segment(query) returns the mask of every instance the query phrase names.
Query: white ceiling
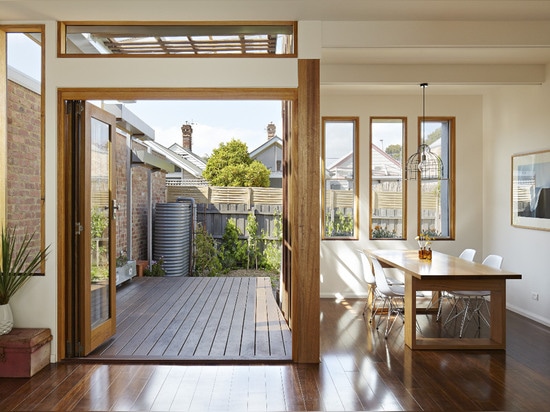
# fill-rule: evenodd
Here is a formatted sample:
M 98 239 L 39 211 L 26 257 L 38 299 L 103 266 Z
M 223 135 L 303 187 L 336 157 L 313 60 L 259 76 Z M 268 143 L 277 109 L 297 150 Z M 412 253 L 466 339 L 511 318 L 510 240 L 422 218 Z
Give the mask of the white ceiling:
M 287 20 L 333 22 L 358 21 L 381 22 L 385 21 L 404 22 L 432 21 L 439 22 L 548 22 L 549 33 L 543 33 L 544 42 L 533 44 L 508 44 L 502 47 L 491 45 L 484 46 L 467 44 L 463 47 L 441 47 L 419 44 L 401 48 L 399 44 L 387 47 L 323 48 L 321 52 L 321 65 L 451 65 L 455 64 L 488 65 L 550 65 L 550 0 L 292 0 L 65 0 L 0 0 L 0 23 L 85 20 L 98 21 L 156 21 Z M 385 88 L 389 93 L 401 87 L 395 84 Z M 326 90 L 335 90 L 339 85 L 331 84 Z M 342 85 L 341 90 L 349 89 L 351 85 Z M 367 89 L 374 85 L 361 85 Z M 473 33 L 465 33 L 466 37 Z

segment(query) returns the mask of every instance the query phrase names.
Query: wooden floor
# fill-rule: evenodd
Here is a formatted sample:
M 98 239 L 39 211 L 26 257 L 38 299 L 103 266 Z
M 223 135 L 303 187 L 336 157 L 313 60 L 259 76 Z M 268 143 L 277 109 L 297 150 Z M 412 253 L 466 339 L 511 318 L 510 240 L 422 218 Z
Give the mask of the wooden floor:
M 260 362 L 291 361 L 291 333 L 274 298 L 270 278 L 264 277 L 144 277 L 135 278 L 117 290 L 117 332 L 114 337 L 87 357 L 87 361 L 131 361 L 166 362 L 170 363 L 195 361 L 203 363 L 207 361 L 223 362 L 232 361 Z
M 91 364 L 60 363 L 49 366 L 30 379 L 0 379 L 0 410 L 47 410 L 230 411 L 407 410 L 453 411 L 457 410 L 528 411 L 547 411 L 550 391 L 550 329 L 511 312 L 507 314 L 507 351 L 411 351 L 403 345 L 403 325 L 397 322 L 388 339 L 384 339 L 383 332 L 365 322 L 362 316 L 363 301 L 321 299 L 321 363 L 310 365 L 286 364 L 262 365 L 209 365 Z M 426 322 L 420 317 L 423 329 L 427 328 Z

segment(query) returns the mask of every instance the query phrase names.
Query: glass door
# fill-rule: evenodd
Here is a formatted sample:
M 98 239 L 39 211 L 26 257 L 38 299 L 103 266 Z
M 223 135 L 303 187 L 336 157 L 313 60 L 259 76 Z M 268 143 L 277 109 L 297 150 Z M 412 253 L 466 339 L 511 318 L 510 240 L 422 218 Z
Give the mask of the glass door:
M 83 205 L 84 237 L 90 240 L 90 244 L 84 252 L 89 256 L 89 265 L 86 261 L 82 271 L 88 279 L 88 289 L 85 295 L 85 301 L 90 300 L 86 303 L 85 312 L 85 326 L 90 331 L 90 337 L 84 341 L 84 350 L 86 355 L 115 333 L 116 325 L 116 271 L 115 267 L 116 249 L 116 235 L 115 228 L 116 200 L 110 195 L 116 192 L 114 174 L 110 172 L 114 169 L 114 148 L 111 144 L 114 140 L 114 136 L 116 129 L 116 120 L 114 116 L 87 102 L 85 108 L 85 140 L 84 153 L 86 167 L 82 184 L 85 192 L 90 192 L 84 194 L 86 201 Z
M 114 138 L 116 130 L 116 117 L 85 101 L 67 101 L 67 143 L 72 153 L 70 181 L 71 185 L 68 217 L 72 222 L 71 236 L 72 240 L 67 253 L 70 258 L 71 275 L 67 282 L 69 310 L 68 317 L 69 328 L 67 350 L 67 356 L 86 356 L 113 335 L 116 330 L 116 275 L 115 260 L 116 234 L 115 227 L 116 201 L 113 196 L 116 191 L 114 175 Z

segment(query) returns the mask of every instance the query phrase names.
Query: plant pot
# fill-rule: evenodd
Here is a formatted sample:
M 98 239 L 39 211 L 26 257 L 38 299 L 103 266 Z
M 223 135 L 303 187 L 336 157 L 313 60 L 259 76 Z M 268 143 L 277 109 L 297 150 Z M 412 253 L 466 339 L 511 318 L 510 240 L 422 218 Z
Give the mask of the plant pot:
M 8 334 L 12 329 L 14 324 L 13 321 L 13 315 L 9 303 L 8 304 L 0 305 L 0 335 Z

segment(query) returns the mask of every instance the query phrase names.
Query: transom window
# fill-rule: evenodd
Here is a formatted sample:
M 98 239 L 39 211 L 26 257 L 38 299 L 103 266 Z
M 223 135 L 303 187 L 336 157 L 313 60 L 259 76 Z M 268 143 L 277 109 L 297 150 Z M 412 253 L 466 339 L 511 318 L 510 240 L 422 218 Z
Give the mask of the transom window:
M 106 23 L 100 24 L 83 22 L 67 23 L 58 25 L 62 40 L 60 54 L 75 56 L 81 55 L 124 56 L 148 56 L 152 55 L 188 57 L 209 56 L 228 56 L 235 57 L 241 55 L 267 57 L 295 57 L 295 38 L 296 22 L 243 23 L 232 22 L 215 24 L 193 23 L 177 24 L 173 23 L 161 24 L 134 24 Z

